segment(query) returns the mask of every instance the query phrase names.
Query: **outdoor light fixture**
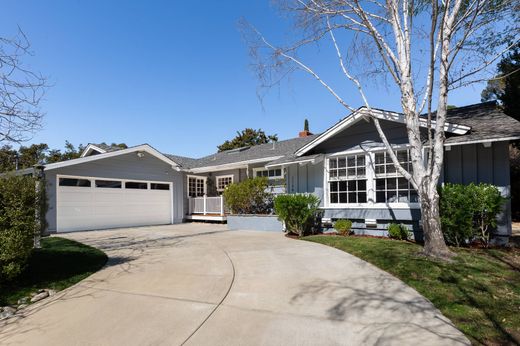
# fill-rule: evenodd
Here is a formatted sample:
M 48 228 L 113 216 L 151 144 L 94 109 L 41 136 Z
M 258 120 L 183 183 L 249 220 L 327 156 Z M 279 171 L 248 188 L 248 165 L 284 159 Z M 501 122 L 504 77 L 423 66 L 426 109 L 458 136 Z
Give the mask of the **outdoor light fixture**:
M 137 155 L 139 158 L 143 158 L 144 156 L 144 152 L 140 151 L 138 153 L 137 151 Z

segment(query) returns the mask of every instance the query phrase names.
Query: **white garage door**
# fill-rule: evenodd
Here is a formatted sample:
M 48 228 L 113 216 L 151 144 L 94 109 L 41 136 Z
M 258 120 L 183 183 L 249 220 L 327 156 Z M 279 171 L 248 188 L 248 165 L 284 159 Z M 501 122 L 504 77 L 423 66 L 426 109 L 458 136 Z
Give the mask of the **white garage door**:
M 165 182 L 126 180 L 64 176 L 57 176 L 57 231 L 72 231 L 148 225 L 168 224 L 172 222 L 172 184 Z

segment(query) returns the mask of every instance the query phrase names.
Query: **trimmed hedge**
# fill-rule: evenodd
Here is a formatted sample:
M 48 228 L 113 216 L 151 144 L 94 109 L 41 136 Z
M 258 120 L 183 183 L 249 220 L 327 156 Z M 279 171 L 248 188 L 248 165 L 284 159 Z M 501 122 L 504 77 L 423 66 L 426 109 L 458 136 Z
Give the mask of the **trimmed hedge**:
M 489 184 L 482 183 L 465 185 L 449 183 L 440 188 L 440 210 L 443 233 L 446 241 L 449 245 L 460 246 L 465 245 L 473 241 L 478 240 L 486 245 L 489 243 L 491 231 L 497 226 L 497 217 L 501 211 L 506 199 L 502 197 L 500 192 L 496 186 Z
M 37 218 L 38 213 L 44 212 L 39 203 L 40 197 L 36 188 L 37 180 L 30 176 L 17 176 L 7 175 L 0 178 L 0 282 L 12 280 L 18 276 L 23 270 L 25 266 L 33 248 L 35 235 L 39 234 L 42 226 Z

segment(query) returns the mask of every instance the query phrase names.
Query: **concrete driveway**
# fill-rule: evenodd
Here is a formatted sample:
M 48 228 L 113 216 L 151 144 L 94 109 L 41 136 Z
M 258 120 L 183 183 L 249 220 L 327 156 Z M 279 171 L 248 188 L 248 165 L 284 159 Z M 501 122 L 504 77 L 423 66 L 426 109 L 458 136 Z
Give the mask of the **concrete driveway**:
M 322 245 L 289 239 L 278 233 L 237 231 L 226 231 L 225 226 L 204 224 L 183 224 L 179 225 L 73 233 L 59 235 L 92 245 L 105 251 L 111 257 L 106 267 L 77 285 L 28 308 L 23 316 L 11 319 L 0 325 L 0 344 L 5 345 L 320 345 L 359 345 L 363 344 L 404 345 L 438 345 L 469 344 L 468 340 L 421 295 L 395 278 L 350 255 Z

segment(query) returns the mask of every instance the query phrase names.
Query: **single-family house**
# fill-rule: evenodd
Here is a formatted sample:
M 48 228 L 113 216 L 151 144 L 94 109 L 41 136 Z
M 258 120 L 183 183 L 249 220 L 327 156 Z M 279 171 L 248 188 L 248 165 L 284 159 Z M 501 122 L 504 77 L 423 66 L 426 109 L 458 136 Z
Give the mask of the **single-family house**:
M 387 154 L 366 108 L 362 107 L 317 136 L 303 131 L 298 138 L 220 152 L 198 159 L 162 153 L 150 145 L 144 144 L 119 150 L 90 143 L 78 159 L 44 165 L 43 169 L 49 201 L 47 217 L 50 232 L 61 232 L 134 226 L 178 223 L 188 220 L 226 221 L 226 208 L 221 194 L 228 184 L 257 176 L 267 176 L 275 193 L 314 193 L 320 198 L 324 222 L 346 217 L 354 221 L 354 227 L 360 231 L 381 232 L 389 222 L 403 222 L 419 231 L 421 217 L 417 194 L 407 181 L 398 174 Z M 446 124 L 445 161 L 441 182 L 463 183 L 484 182 L 498 186 L 505 197 L 510 196 L 509 142 L 520 139 L 520 123 L 502 112 L 493 101 L 449 110 Z M 410 167 L 409 147 L 403 115 L 396 112 L 372 109 L 372 115 L 378 118 L 401 163 L 406 167 Z M 511 232 L 511 214 L 509 201 L 501 216 L 498 235 L 508 236 Z M 423 133 L 426 139 L 426 119 Z

